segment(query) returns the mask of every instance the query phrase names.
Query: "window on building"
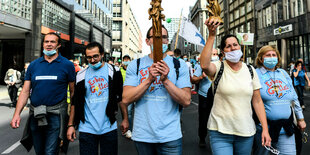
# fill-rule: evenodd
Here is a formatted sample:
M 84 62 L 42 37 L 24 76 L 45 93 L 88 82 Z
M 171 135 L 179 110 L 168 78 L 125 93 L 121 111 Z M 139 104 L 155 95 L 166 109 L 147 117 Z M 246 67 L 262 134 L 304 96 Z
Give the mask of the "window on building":
M 246 15 L 245 14 L 245 6 L 241 6 L 240 9 L 240 16 Z
M 272 24 L 272 16 L 271 7 L 272 6 L 266 8 L 266 26 L 271 26 Z
M 121 31 L 122 29 L 122 21 L 113 21 L 112 28 L 113 31 Z
M 272 14 L 273 18 L 273 22 L 274 24 L 278 23 L 278 7 L 277 3 L 273 3 L 275 4 L 272 4 L 273 10 L 273 16 Z
M 247 33 L 250 33 L 251 29 L 251 22 L 248 22 L 247 25 Z
M 250 0 L 247 4 L 247 12 L 253 11 L 252 10 L 252 5 Z
M 239 17 L 239 10 L 238 9 L 234 11 L 234 15 L 235 19 L 238 19 Z
M 230 13 L 230 22 L 233 22 L 234 18 L 233 13 Z
M 266 9 L 264 9 L 262 10 L 263 14 L 262 12 L 263 19 L 262 17 L 263 20 L 262 21 L 262 27 L 266 27 Z
M 262 18 L 262 11 L 258 11 L 257 15 L 258 13 L 258 29 L 262 29 L 263 26 L 262 21 L 263 21 Z
M 243 33 L 244 31 L 244 25 L 241 25 L 240 28 L 240 33 Z
M 86 9 L 87 4 L 87 0 L 83 0 L 82 6 Z
M 88 0 L 88 9 L 91 13 L 92 11 L 92 0 Z
M 303 0 L 291 0 L 290 3 L 291 16 L 292 18 L 300 15 L 304 14 L 304 11 Z
M 290 0 L 283 0 L 283 19 L 285 20 L 289 19 L 289 2 L 288 1 Z

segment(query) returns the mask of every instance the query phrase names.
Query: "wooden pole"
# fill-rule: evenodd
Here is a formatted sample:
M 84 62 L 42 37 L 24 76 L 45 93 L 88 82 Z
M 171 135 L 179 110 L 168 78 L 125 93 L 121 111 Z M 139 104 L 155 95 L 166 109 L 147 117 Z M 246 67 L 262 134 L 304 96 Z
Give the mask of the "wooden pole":
M 161 15 L 161 11 L 163 11 L 163 9 L 161 6 L 161 4 L 162 0 L 152 0 L 152 2 L 150 3 L 152 7 L 148 10 L 149 15 L 149 19 L 152 19 L 152 26 L 153 50 L 153 57 L 154 63 L 155 63 L 163 59 L 162 38 L 162 19 L 165 20 L 165 17 L 162 13 Z
M 177 46 L 179 33 L 180 29 L 180 25 L 182 20 L 182 14 L 183 8 L 182 8 L 180 17 L 178 29 L 176 37 L 175 46 L 174 48 L 175 50 Z

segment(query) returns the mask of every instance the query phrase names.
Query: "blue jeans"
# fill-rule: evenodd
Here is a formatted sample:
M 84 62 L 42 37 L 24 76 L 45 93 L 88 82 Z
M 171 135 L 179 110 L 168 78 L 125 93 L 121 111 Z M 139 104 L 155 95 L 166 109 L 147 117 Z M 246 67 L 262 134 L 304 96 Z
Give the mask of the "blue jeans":
M 253 143 L 254 136 L 248 137 L 244 137 L 233 135 L 225 134 L 219 133 L 221 132 L 209 130 L 210 142 L 213 155 L 250 155 Z
M 292 136 L 288 136 L 285 134 L 280 134 L 279 136 L 278 143 L 272 142 L 272 147 L 280 151 L 280 155 L 282 154 L 289 155 L 296 155 L 296 154 L 295 135 L 293 134 Z M 257 125 L 257 131 L 255 135 L 253 149 L 253 154 L 256 155 L 266 155 L 270 154 L 269 151 L 262 146 L 261 138 L 262 128 L 261 126 Z
M 135 145 L 138 153 L 140 155 L 181 155 L 182 153 L 182 138 L 180 138 L 180 139 L 164 143 L 148 143 L 135 141 Z
M 98 155 L 98 146 L 100 143 L 100 154 L 103 155 L 117 155 L 118 144 L 117 137 L 117 130 L 114 130 L 107 133 L 100 135 L 96 135 L 88 133 L 82 132 L 79 133 L 79 139 L 80 155 Z
M 58 115 L 51 114 L 47 114 L 46 118 L 49 125 L 45 126 L 38 126 L 37 120 L 32 116 L 34 115 L 30 116 L 30 126 L 33 142 L 34 147 L 36 154 L 40 155 L 44 154 L 45 155 L 53 155 L 58 154 L 59 150 L 60 138 L 59 140 L 60 124 L 60 116 Z

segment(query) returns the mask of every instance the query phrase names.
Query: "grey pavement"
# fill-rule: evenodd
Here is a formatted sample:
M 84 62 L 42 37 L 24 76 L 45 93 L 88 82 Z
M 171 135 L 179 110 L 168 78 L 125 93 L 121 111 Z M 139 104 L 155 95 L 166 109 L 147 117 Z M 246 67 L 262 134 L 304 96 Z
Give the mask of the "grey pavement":
M 6 87 L 0 84 L 0 149 L 0 154 L 19 155 L 35 155 L 33 148 L 29 153 L 19 143 L 19 139 L 21 138 L 26 119 L 29 112 L 27 108 L 23 110 L 22 115 L 21 127 L 17 129 L 12 129 L 9 124 L 15 109 L 10 107 L 9 104 L 10 102 Z M 198 148 L 198 109 L 197 102 L 198 104 L 198 99 L 197 95 L 192 95 L 192 104 L 188 107 L 184 109 L 182 117 L 183 148 L 183 155 L 211 155 L 208 139 L 207 137 L 206 139 L 208 146 L 205 148 Z M 136 155 L 137 153 L 135 149 L 134 143 L 120 134 L 122 132 L 118 131 L 118 145 L 119 155 Z M 306 92 L 305 95 L 306 110 L 304 111 L 305 119 L 308 124 L 307 132 L 310 133 L 309 127 L 310 125 L 310 92 Z M 69 145 L 68 155 L 75 155 L 79 154 L 78 140 L 77 140 Z M 303 145 L 302 155 L 307 155 L 310 151 L 310 142 Z M 119 113 L 118 118 L 118 126 L 120 123 L 121 117 Z M 65 153 L 59 153 L 62 155 Z

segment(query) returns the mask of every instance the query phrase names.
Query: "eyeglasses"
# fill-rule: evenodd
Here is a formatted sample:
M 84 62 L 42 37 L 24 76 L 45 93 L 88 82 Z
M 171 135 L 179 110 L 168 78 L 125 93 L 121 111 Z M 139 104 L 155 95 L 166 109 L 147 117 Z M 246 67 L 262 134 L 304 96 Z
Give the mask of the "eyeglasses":
M 305 132 L 303 132 L 302 135 L 302 139 L 303 143 L 307 143 L 308 134 Z
M 266 149 L 274 154 L 279 155 L 280 153 L 281 152 L 277 150 L 271 146 L 264 146 Z
M 162 35 L 162 39 L 168 39 L 168 36 L 166 35 Z M 153 36 L 149 36 L 149 40 L 151 38 L 153 38 Z
M 98 60 L 100 55 L 97 54 L 93 56 L 86 56 L 86 59 L 90 61 L 93 59 L 96 60 Z

